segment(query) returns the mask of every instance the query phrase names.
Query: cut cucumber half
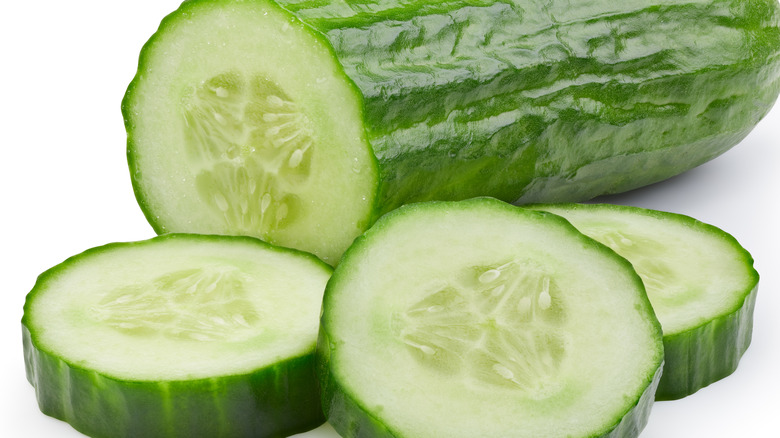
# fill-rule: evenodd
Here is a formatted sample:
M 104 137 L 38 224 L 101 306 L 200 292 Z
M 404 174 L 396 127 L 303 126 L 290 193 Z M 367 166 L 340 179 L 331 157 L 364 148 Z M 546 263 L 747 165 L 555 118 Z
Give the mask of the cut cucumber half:
M 318 346 L 318 365 L 325 413 L 330 423 L 343 437 L 572 437 L 636 437 L 647 422 L 663 358 L 662 334 L 640 280 L 628 262 L 555 215 L 522 209 L 488 197 L 465 201 L 410 204 L 384 216 L 348 250 L 326 287 Z
M 344 249 L 379 215 L 405 203 L 489 196 L 512 202 L 573 202 L 632 189 L 674 176 L 718 156 L 742 140 L 772 107 L 780 89 L 780 9 L 777 0 L 671 0 L 573 1 L 433 0 L 397 1 L 227 0 L 189 0 L 163 22 L 142 52 L 138 70 L 123 105 L 132 178 L 139 203 L 156 231 L 255 235 L 273 243 L 313 252 L 334 266 Z
M 254 238 L 171 234 L 140 242 L 110 244 L 84 252 L 43 273 L 27 297 L 22 324 L 27 377 L 34 387 L 41 412 L 70 423 L 75 429 L 95 437 L 282 437 L 314 428 L 324 422 L 317 387 L 314 360 L 322 292 L 332 269 L 314 257 L 301 252 L 273 247 Z
M 647 293 L 664 331 L 665 363 L 663 373 L 656 395 L 657 400 L 679 399 L 733 373 L 751 341 L 754 309 L 759 279 L 750 254 L 730 235 L 718 228 L 682 215 L 633 207 L 602 204 L 561 204 L 534 206 L 540 209 L 560 215 L 572 222 L 581 232 L 605 244 L 630 261 L 644 281 Z
M 378 181 L 375 160 L 363 131 L 361 97 L 334 58 L 330 46 L 321 35 L 269 0 L 245 1 L 188 1 L 166 18 L 141 52 L 138 73 L 129 87 L 122 105 L 128 136 L 128 154 L 134 187 L 141 206 L 157 233 L 174 232 L 251 235 L 276 244 L 312 252 L 333 265 L 349 244 L 370 224 Z

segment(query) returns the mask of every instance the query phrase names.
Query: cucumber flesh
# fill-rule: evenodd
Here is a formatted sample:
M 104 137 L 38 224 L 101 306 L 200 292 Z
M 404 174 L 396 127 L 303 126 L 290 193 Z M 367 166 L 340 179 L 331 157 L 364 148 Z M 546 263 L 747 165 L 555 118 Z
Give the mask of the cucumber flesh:
M 329 422 L 344 437 L 610 437 L 636 437 L 647 420 L 663 357 L 660 327 L 645 296 L 640 279 L 627 262 L 555 216 L 522 209 L 492 199 L 484 198 L 466 201 L 410 204 L 384 216 L 348 250 L 326 288 L 318 347 L 323 404 Z
M 643 280 L 650 300 L 663 328 L 666 359 L 656 398 L 661 400 L 682 398 L 734 372 L 752 337 L 753 312 L 758 288 L 759 276 L 753 267 L 753 258 L 732 236 L 715 227 L 682 215 L 632 207 L 603 204 L 553 204 L 533 207 L 563 216 L 585 234 L 605 244 L 630 261 Z
M 254 238 L 170 234 L 143 242 L 111 244 L 84 252 L 43 273 L 26 299 L 23 326 L 27 378 L 35 388 L 39 406 L 45 414 L 64 420 L 85 434 L 98 437 L 133 436 L 179 437 L 277 437 L 312 429 L 323 422 L 313 367 L 321 297 L 331 269 L 316 258 L 296 251 L 274 248 Z
M 250 235 L 283 246 L 306 250 L 333 264 L 354 238 L 371 223 L 377 180 L 375 159 L 366 140 L 362 120 L 361 96 L 344 74 L 323 37 L 269 0 L 256 0 L 244 2 L 189 1 L 164 20 L 141 52 L 138 73 L 129 87 L 122 106 L 128 135 L 128 154 L 134 186 L 141 207 L 157 232 Z

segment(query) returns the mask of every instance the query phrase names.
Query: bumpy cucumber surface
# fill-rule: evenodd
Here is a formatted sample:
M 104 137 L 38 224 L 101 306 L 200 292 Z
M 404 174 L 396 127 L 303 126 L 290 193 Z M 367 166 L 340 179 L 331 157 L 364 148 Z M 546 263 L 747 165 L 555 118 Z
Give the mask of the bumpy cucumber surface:
M 350 78 L 354 80 L 364 97 L 367 133 L 380 163 L 383 186 L 381 201 L 385 210 L 410 201 L 490 195 L 507 201 L 552 202 L 583 200 L 600 194 L 620 192 L 668 178 L 717 156 L 740 141 L 771 108 L 780 87 L 780 17 L 777 0 L 605 0 L 589 1 L 547 0 L 367 1 L 323 2 L 304 0 L 279 0 L 281 4 L 326 35 Z
M 411 201 L 461 199 L 483 194 L 514 202 L 551 202 L 585 200 L 600 194 L 620 192 L 664 179 L 714 158 L 740 141 L 770 109 L 780 89 L 780 19 L 777 0 L 641 0 L 573 2 L 560 0 L 344 1 L 279 0 L 285 12 L 266 0 L 191 0 L 165 21 L 144 50 L 139 69 L 124 105 L 133 177 L 140 202 L 157 231 L 187 231 L 253 234 L 280 244 L 306 249 L 334 263 L 342 250 L 377 214 Z M 253 104 L 274 95 L 296 109 L 298 124 L 283 126 L 268 122 L 279 114 L 267 106 Z M 269 80 L 263 91 L 239 93 L 241 99 L 225 98 L 224 82 L 250 83 Z M 298 35 L 284 46 L 266 46 L 265 41 L 291 32 Z M 312 146 L 286 139 L 296 132 L 306 132 Z M 209 150 L 192 163 L 186 150 Z M 366 156 L 370 148 L 379 163 Z
M 170 234 L 143 242 L 111 244 L 86 251 L 43 273 L 27 298 L 22 323 L 27 378 L 33 384 L 41 412 L 70 423 L 75 429 L 93 437 L 282 437 L 312 429 L 323 422 L 314 368 L 318 316 L 323 291 L 331 270 L 327 265 L 307 254 L 276 248 L 253 238 Z
M 780 88 L 780 17 L 777 0 L 726 0 L 600 1 L 580 2 L 539 0 L 523 1 L 464 0 L 443 3 L 436 1 L 377 1 L 322 2 L 281 0 L 281 4 L 329 37 L 339 60 L 364 95 L 369 139 L 380 161 L 383 189 L 381 200 L 385 209 L 413 200 L 454 199 L 486 194 L 513 202 L 581 200 L 601 194 L 623 191 L 665 179 L 719 155 L 742 139 L 771 107 Z
M 560 215 L 571 221 L 581 232 L 605 244 L 630 261 L 644 281 L 647 293 L 664 331 L 665 365 L 656 396 L 660 400 L 679 399 L 733 373 L 751 341 L 754 310 L 759 280 L 751 255 L 730 235 L 722 230 L 687 216 L 633 207 L 602 204 L 564 204 L 534 206 L 539 209 Z
M 557 216 L 514 207 L 494 199 L 484 198 L 458 202 L 436 202 L 407 205 L 383 217 L 348 250 L 326 287 L 318 348 L 318 365 L 325 413 L 330 423 L 344 437 L 634 437 L 642 430 L 649 414 L 663 359 L 661 331 L 638 276 L 627 261 L 581 233 Z

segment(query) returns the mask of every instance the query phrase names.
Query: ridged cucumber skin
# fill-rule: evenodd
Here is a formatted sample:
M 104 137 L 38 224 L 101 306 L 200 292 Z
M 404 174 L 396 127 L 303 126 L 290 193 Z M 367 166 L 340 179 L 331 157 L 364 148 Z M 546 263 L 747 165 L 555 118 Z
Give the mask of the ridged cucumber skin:
M 317 393 L 311 390 L 318 386 L 313 372 L 314 354 L 291 359 L 248 374 L 187 381 L 158 382 L 120 380 L 67 362 L 36 346 L 26 325 L 23 336 L 27 378 L 35 388 L 39 408 L 44 414 L 64 421 L 86 435 L 97 438 L 138 437 L 184 438 L 189 437 L 228 437 L 281 438 L 313 429 L 325 422 Z
M 707 386 L 732 374 L 737 368 L 741 358 L 751 343 L 753 328 L 753 316 L 758 289 L 757 285 L 747 296 L 738 310 L 710 321 L 702 326 L 683 332 L 664 337 L 665 364 L 662 378 L 655 396 L 656 400 L 676 400 L 690 395 Z
M 745 291 L 737 306 L 726 312 L 695 327 L 675 333 L 664 334 L 664 364 L 663 373 L 654 398 L 659 401 L 681 399 L 730 375 L 737 369 L 739 362 L 751 343 L 753 328 L 753 318 L 759 283 L 759 274 L 753 267 L 753 258 L 733 236 L 718 228 L 685 215 L 628 206 L 604 204 L 591 205 L 585 204 L 570 204 L 550 205 L 538 204 L 525 207 L 556 213 L 557 208 L 586 209 L 605 209 L 632 212 L 664 220 L 674 220 L 693 229 L 700 229 L 717 236 L 730 244 L 741 256 L 740 262 L 750 267 L 748 271 L 753 286 Z
M 22 321 L 22 336 L 26 378 L 34 387 L 39 408 L 44 414 L 64 421 L 80 432 L 95 438 L 199 438 L 222 437 L 281 438 L 313 429 L 324 423 L 315 369 L 316 344 L 303 355 L 279 361 L 270 366 L 244 373 L 189 380 L 151 381 L 118 378 L 89 369 L 87 365 L 64 360 L 38 344 L 35 339 L 35 331 L 29 327 L 28 312 L 31 294 L 51 278 L 56 277 L 68 264 L 88 255 L 108 250 L 117 245 L 142 245 L 146 242 L 170 239 L 187 239 L 192 235 L 168 234 L 141 242 L 110 244 L 88 250 L 67 260 L 41 274 L 27 300 Z M 193 236 L 203 240 L 243 239 L 279 251 L 296 253 L 330 270 L 328 266 L 311 255 L 298 251 L 274 247 L 256 239 L 247 237 Z
M 385 221 L 391 220 L 392 216 L 404 214 L 404 211 L 432 204 L 446 204 L 451 202 L 432 201 L 413 205 L 406 205 L 385 215 L 370 229 L 356 240 L 345 254 L 326 287 L 317 345 L 316 366 L 322 406 L 327 421 L 343 438 L 415 438 L 415 435 L 406 435 L 384 423 L 367 409 L 341 382 L 346 377 L 336 375 L 331 368 L 331 354 L 339 348 L 338 342 L 333 341 L 328 324 L 328 316 L 327 311 L 329 298 L 343 276 L 344 262 L 360 251 L 373 230 L 382 228 Z M 647 423 L 664 367 L 663 360 L 659 360 L 658 365 L 653 372 L 648 375 L 645 389 L 637 399 L 635 404 L 610 426 L 595 434 L 586 436 L 589 438 L 637 438 Z M 464 206 L 468 204 L 476 206 L 482 203 L 493 204 L 500 209 L 504 203 L 488 197 L 481 197 L 456 202 Z M 613 250 L 584 235 L 579 236 L 586 241 L 585 245 L 594 245 L 613 255 Z M 661 330 L 660 323 L 653 317 L 660 344 Z M 645 296 L 646 305 L 650 304 Z M 553 222 L 559 218 L 552 217 Z M 659 352 L 663 348 L 659 344 Z M 624 258 L 623 262 L 628 263 Z
M 699 0 L 595 2 L 461 0 L 443 3 L 430 1 L 324 2 L 305 0 L 278 0 L 281 5 L 327 36 L 348 76 L 356 83 L 364 98 L 366 128 L 381 168 L 380 210 L 384 212 L 411 201 L 463 199 L 474 196 L 492 196 L 512 203 L 582 201 L 603 194 L 620 192 L 663 180 L 714 158 L 741 141 L 772 106 L 780 90 L 780 17 L 777 0 Z

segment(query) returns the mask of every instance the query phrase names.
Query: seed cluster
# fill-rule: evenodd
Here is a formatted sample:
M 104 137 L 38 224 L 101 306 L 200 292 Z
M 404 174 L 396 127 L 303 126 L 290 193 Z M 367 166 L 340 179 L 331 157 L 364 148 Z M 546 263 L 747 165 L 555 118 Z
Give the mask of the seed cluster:
M 565 314 L 554 279 L 530 261 L 514 260 L 494 267 L 474 267 L 465 270 L 457 277 L 432 284 L 423 299 L 413 304 L 403 313 L 394 315 L 397 335 L 407 347 L 407 351 L 421 363 L 445 374 L 459 374 L 470 376 L 474 382 L 522 390 L 539 397 L 552 390 L 551 386 L 565 358 L 566 335 L 561 329 Z
M 251 77 L 235 72 L 229 72 L 214 77 L 189 92 L 182 101 L 184 128 L 188 158 L 192 168 L 201 169 L 194 181 L 198 194 L 215 215 L 221 218 L 229 228 L 238 232 L 268 238 L 273 230 L 286 227 L 300 215 L 301 202 L 295 189 L 309 178 L 315 140 L 310 120 L 278 85 L 263 77 Z

